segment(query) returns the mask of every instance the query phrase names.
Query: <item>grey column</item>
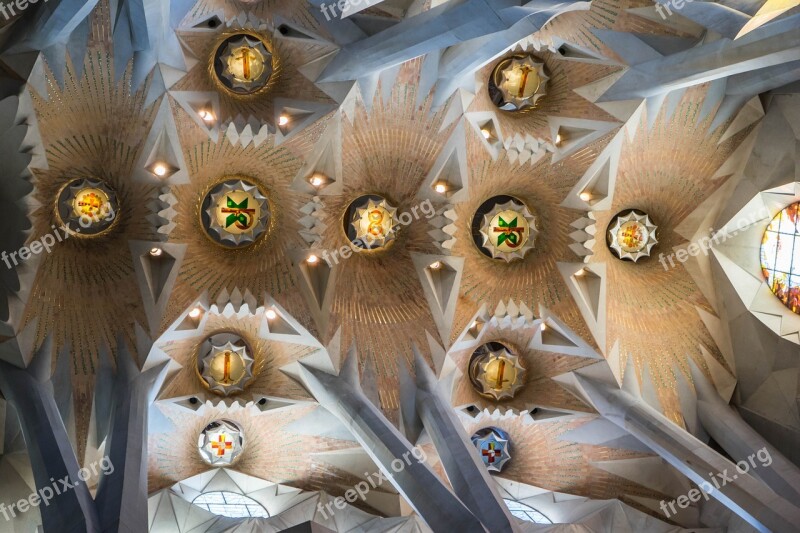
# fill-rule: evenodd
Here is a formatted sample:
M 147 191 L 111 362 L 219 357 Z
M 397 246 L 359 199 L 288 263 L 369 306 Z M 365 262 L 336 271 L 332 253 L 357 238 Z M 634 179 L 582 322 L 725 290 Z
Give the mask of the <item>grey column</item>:
M 104 532 L 121 531 L 148 531 L 147 452 L 147 431 L 148 407 L 153 400 L 152 396 L 165 377 L 167 362 L 141 373 L 135 363 L 131 354 L 122 340 L 118 340 L 116 359 L 118 368 L 108 397 L 98 399 L 111 404 L 109 430 L 107 438 L 107 456 L 114 468 L 114 472 L 102 478 L 97 491 L 96 501 L 100 522 Z
M 796 531 L 800 520 L 800 509 L 782 498 L 765 484 L 756 478 L 738 473 L 735 465 L 687 432 L 674 424 L 642 400 L 602 382 L 574 373 L 575 380 L 584 394 L 602 416 L 630 433 L 698 485 L 707 483 L 712 475 L 725 474 L 732 479 L 709 493 L 759 531 L 766 532 Z
M 53 394 L 53 388 L 50 380 L 52 343 L 49 337 L 35 355 L 28 369 L 21 369 L 0 360 L 0 387 L 5 397 L 16 409 L 27 446 L 37 490 L 42 495 L 52 495 L 48 505 L 40 504 L 39 508 L 45 532 L 74 533 L 93 533 L 101 531 L 94 502 L 87 486 L 81 482 L 78 473 L 80 468 Z M 73 487 L 68 487 L 61 480 Z
M 479 458 L 476 448 L 468 438 L 452 406 L 437 388 L 437 380 L 428 365 L 415 348 L 415 367 L 417 379 L 416 406 L 424 425 L 436 448 L 451 484 L 455 493 L 492 533 L 509 532 L 515 531 L 514 521 L 495 488 L 495 484 L 483 463 Z
M 766 449 L 772 461 L 769 466 L 760 465 L 751 472 L 778 493 L 790 501 L 800 502 L 800 469 L 784 456 L 742 419 L 736 411 L 723 401 L 713 386 L 691 361 L 692 378 L 698 395 L 697 412 L 704 429 L 734 460 L 746 462 L 761 449 Z
M 358 374 L 358 357 L 352 349 L 344 362 L 339 376 L 334 376 L 301 363 L 301 376 L 312 395 L 347 427 L 366 452 L 385 474 L 398 491 L 434 531 L 481 532 L 484 528 L 480 521 L 442 483 L 428 465 L 415 459 L 412 454 L 412 445 L 370 401 L 362 391 Z M 396 473 L 390 465 L 399 459 L 405 466 Z M 410 457 L 410 461 L 404 461 L 403 457 Z

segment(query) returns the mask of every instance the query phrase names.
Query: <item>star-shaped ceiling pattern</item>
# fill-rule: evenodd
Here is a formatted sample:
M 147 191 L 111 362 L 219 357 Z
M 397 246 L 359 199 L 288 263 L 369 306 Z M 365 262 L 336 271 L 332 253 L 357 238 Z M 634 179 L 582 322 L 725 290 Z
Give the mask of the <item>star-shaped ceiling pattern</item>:
M 501 478 L 599 499 L 622 498 L 634 506 L 669 495 L 622 476 L 622 461 L 650 461 L 655 456 L 623 439 L 587 437 L 585 427 L 602 422 L 594 408 L 567 388 L 565 376 L 599 361 L 626 390 L 639 389 L 646 401 L 680 426 L 688 425 L 679 388 L 695 363 L 705 374 L 733 373 L 710 325 L 718 316 L 691 266 L 664 267 L 656 255 L 686 247 L 685 228 L 695 221 L 694 208 L 724 186 L 729 176 L 718 170 L 751 131 L 750 123 L 727 135 L 731 120 L 712 125 L 719 89 L 708 83 L 661 98 L 605 103 L 600 98 L 631 66 L 608 46 L 609 30 L 643 34 L 666 47 L 687 47 L 698 40 L 690 25 L 680 30 L 658 24 L 640 1 L 606 0 L 556 18 L 541 31 L 510 45 L 501 55 L 531 53 L 546 64 L 548 91 L 533 109 L 518 113 L 501 112 L 491 103 L 486 83 L 497 61 L 484 62 L 457 85 L 430 82 L 437 53 L 427 53 L 353 80 L 317 83 L 341 47 L 410 18 L 416 11 L 371 9 L 347 22 L 350 35 L 322 22 L 313 5 L 291 0 L 252 2 L 201 0 L 178 17 L 175 30 L 186 70 L 156 59 L 154 71 L 141 76 L 141 54 L 129 65 L 113 41 L 110 6 L 102 2 L 90 17 L 91 40 L 79 65 L 56 63 L 51 50 L 41 75 L 26 88 L 40 143 L 31 168 L 33 192 L 26 201 L 34 237 L 50 232 L 56 219 L 53 206 L 63 186 L 79 178 L 103 179 L 118 196 L 120 221 L 96 239 L 71 238 L 29 265 L 36 273 L 30 289 L 19 292 L 26 311 L 16 330 L 29 353 L 50 335 L 59 347 L 70 346 L 75 445 L 81 458 L 103 448 L 93 423 L 93 389 L 99 366 L 112 364 L 99 356 L 119 338 L 139 348 L 131 353 L 140 369 L 164 364 L 169 375 L 157 395 L 149 437 L 148 489 L 154 493 L 206 470 L 196 448 L 198 434 L 211 421 L 226 417 L 241 425 L 248 441 L 235 470 L 312 491 L 350 485 L 362 476 L 336 454 L 365 454 L 342 424 L 318 405 L 299 377 L 308 365 L 337 374 L 344 351 L 356 347 L 367 399 L 390 421 L 399 422 L 401 377 L 416 347 L 441 381 L 467 435 L 490 424 L 509 433 L 514 453 Z M 270 214 L 267 230 L 250 245 L 230 250 L 209 238 L 203 226 L 202 200 L 217 183 L 244 178 L 259 186 Z M 507 263 L 484 256 L 474 242 L 472 218 L 486 200 L 502 194 L 523 201 L 537 222 L 536 243 L 524 257 Z M 254 377 L 242 392 L 223 399 L 205 388 L 197 372 L 199 343 L 219 331 L 241 335 L 252 349 Z M 248 33 L 273 54 L 273 73 L 257 95 L 236 95 L 220 86 L 213 68 L 219 44 L 235 33 Z M 494 401 L 477 393 L 468 377 L 469 358 L 479 345 L 495 341 L 511 345 L 527 369 L 524 386 L 510 400 Z M 381 249 L 353 252 L 345 232 L 347 206 L 364 195 L 378 195 L 411 220 L 398 226 L 396 238 Z M 659 227 L 655 255 L 636 264 L 617 260 L 603 238 L 614 215 L 627 209 L 643 210 Z M 445 469 L 428 441 L 417 439 L 430 452 L 432 469 L 447 484 Z M 145 331 L 155 340 L 152 348 L 140 340 Z

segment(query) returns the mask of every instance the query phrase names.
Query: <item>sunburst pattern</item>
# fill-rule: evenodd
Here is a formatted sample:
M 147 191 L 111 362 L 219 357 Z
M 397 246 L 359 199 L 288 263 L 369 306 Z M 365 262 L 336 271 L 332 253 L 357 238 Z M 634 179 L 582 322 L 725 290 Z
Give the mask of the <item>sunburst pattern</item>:
M 644 210 L 658 223 L 660 240 L 651 257 L 634 264 L 615 259 L 602 239 L 598 239 L 591 262 L 603 261 L 607 264 L 609 301 L 607 316 L 609 348 L 618 341 L 621 364 L 625 365 L 629 355 L 633 356 L 640 379 L 645 365 L 649 368 L 665 413 L 676 423 L 682 424 L 674 372 L 679 367 L 689 380 L 688 362 L 691 357 L 702 369 L 706 367 L 701 350 L 705 349 L 724 366 L 724 360 L 698 314 L 698 309 L 714 313 L 684 265 L 665 268 L 657 258 L 658 254 L 670 255 L 675 247 L 687 244 L 675 231 L 676 226 L 722 182 L 710 178 L 743 137 L 744 132 L 726 141 L 716 150 L 716 145 L 724 129 L 708 132 L 708 120 L 696 126 L 700 104 L 706 94 L 702 88 L 688 92 L 671 121 L 659 119 L 651 131 L 647 132 L 646 117 L 642 118 L 639 134 L 633 142 L 624 148 L 612 208 L 596 214 L 598 232 L 605 231 L 613 216 L 622 209 L 633 208 Z

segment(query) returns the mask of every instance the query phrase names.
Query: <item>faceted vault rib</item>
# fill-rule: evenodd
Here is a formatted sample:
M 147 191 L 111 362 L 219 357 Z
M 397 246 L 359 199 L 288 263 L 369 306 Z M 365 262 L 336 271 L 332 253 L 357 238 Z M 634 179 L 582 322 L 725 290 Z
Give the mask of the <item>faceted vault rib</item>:
M 481 63 L 475 58 L 482 58 L 485 62 L 503 50 L 484 41 L 486 36 L 515 28 L 504 38 L 509 39 L 503 48 L 534 32 L 559 13 L 588 6 L 588 2 L 561 2 L 550 0 L 523 1 L 495 0 L 475 0 L 459 1 L 453 0 L 401 22 L 374 35 L 346 46 L 325 69 L 317 82 L 328 82 L 354 80 L 422 55 L 440 50 L 474 39 L 481 41 L 458 49 L 447 66 L 447 72 L 458 72 L 460 66 Z M 480 48 L 472 49 L 478 44 L 483 44 Z M 469 51 L 475 55 L 469 58 Z
M 800 60 L 800 34 L 797 30 L 800 19 L 799 14 L 772 24 L 767 28 L 759 28 L 740 40 L 734 41 L 723 39 L 678 53 L 641 62 L 633 66 L 600 97 L 600 102 L 649 97 L 666 92 L 752 71 L 790 63 Z M 618 41 L 612 34 L 603 38 L 615 50 L 625 55 L 624 46 L 630 46 L 631 42 L 621 37 Z
M 367 397 L 362 390 L 358 374 L 358 360 L 355 350 L 351 349 L 338 377 L 301 363 L 301 375 L 308 389 L 318 401 L 347 427 L 400 493 L 420 515 L 434 531 L 484 531 L 482 524 L 443 484 L 425 463 L 417 461 L 412 454 L 412 446 Z M 402 461 L 404 466 L 396 473 L 391 465 L 398 460 Z
M 658 454 L 691 480 L 701 486 L 709 486 L 711 476 L 727 475 L 720 487 L 708 493 L 746 521 L 759 531 L 793 531 L 800 520 L 800 509 L 782 498 L 761 481 L 749 475 L 738 474 L 735 465 L 640 400 L 625 392 L 600 381 L 583 376 L 576 372 L 573 376 L 577 385 L 602 416 L 630 433 Z

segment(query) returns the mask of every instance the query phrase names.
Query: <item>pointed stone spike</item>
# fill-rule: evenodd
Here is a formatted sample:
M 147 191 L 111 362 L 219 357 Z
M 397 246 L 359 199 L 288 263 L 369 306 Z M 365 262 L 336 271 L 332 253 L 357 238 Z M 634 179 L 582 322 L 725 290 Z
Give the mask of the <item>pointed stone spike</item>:
M 399 388 L 399 392 L 400 414 L 399 419 L 401 431 L 408 440 L 413 444 L 417 443 L 421 434 L 423 429 L 422 422 L 416 410 L 416 394 L 417 388 L 406 364 L 402 359 L 397 365 Z
M 361 382 L 363 392 L 376 408 L 380 409 L 381 407 L 380 403 L 379 386 L 376 366 L 374 358 L 367 358 L 364 365 L 364 370 Z
M 37 381 L 44 383 L 51 380 L 52 362 L 53 340 L 51 335 L 47 335 L 31 361 L 28 370 Z
M 339 375 L 346 382 L 358 390 L 361 390 L 361 386 L 359 374 L 359 360 L 355 343 L 353 343 L 344 359 Z

